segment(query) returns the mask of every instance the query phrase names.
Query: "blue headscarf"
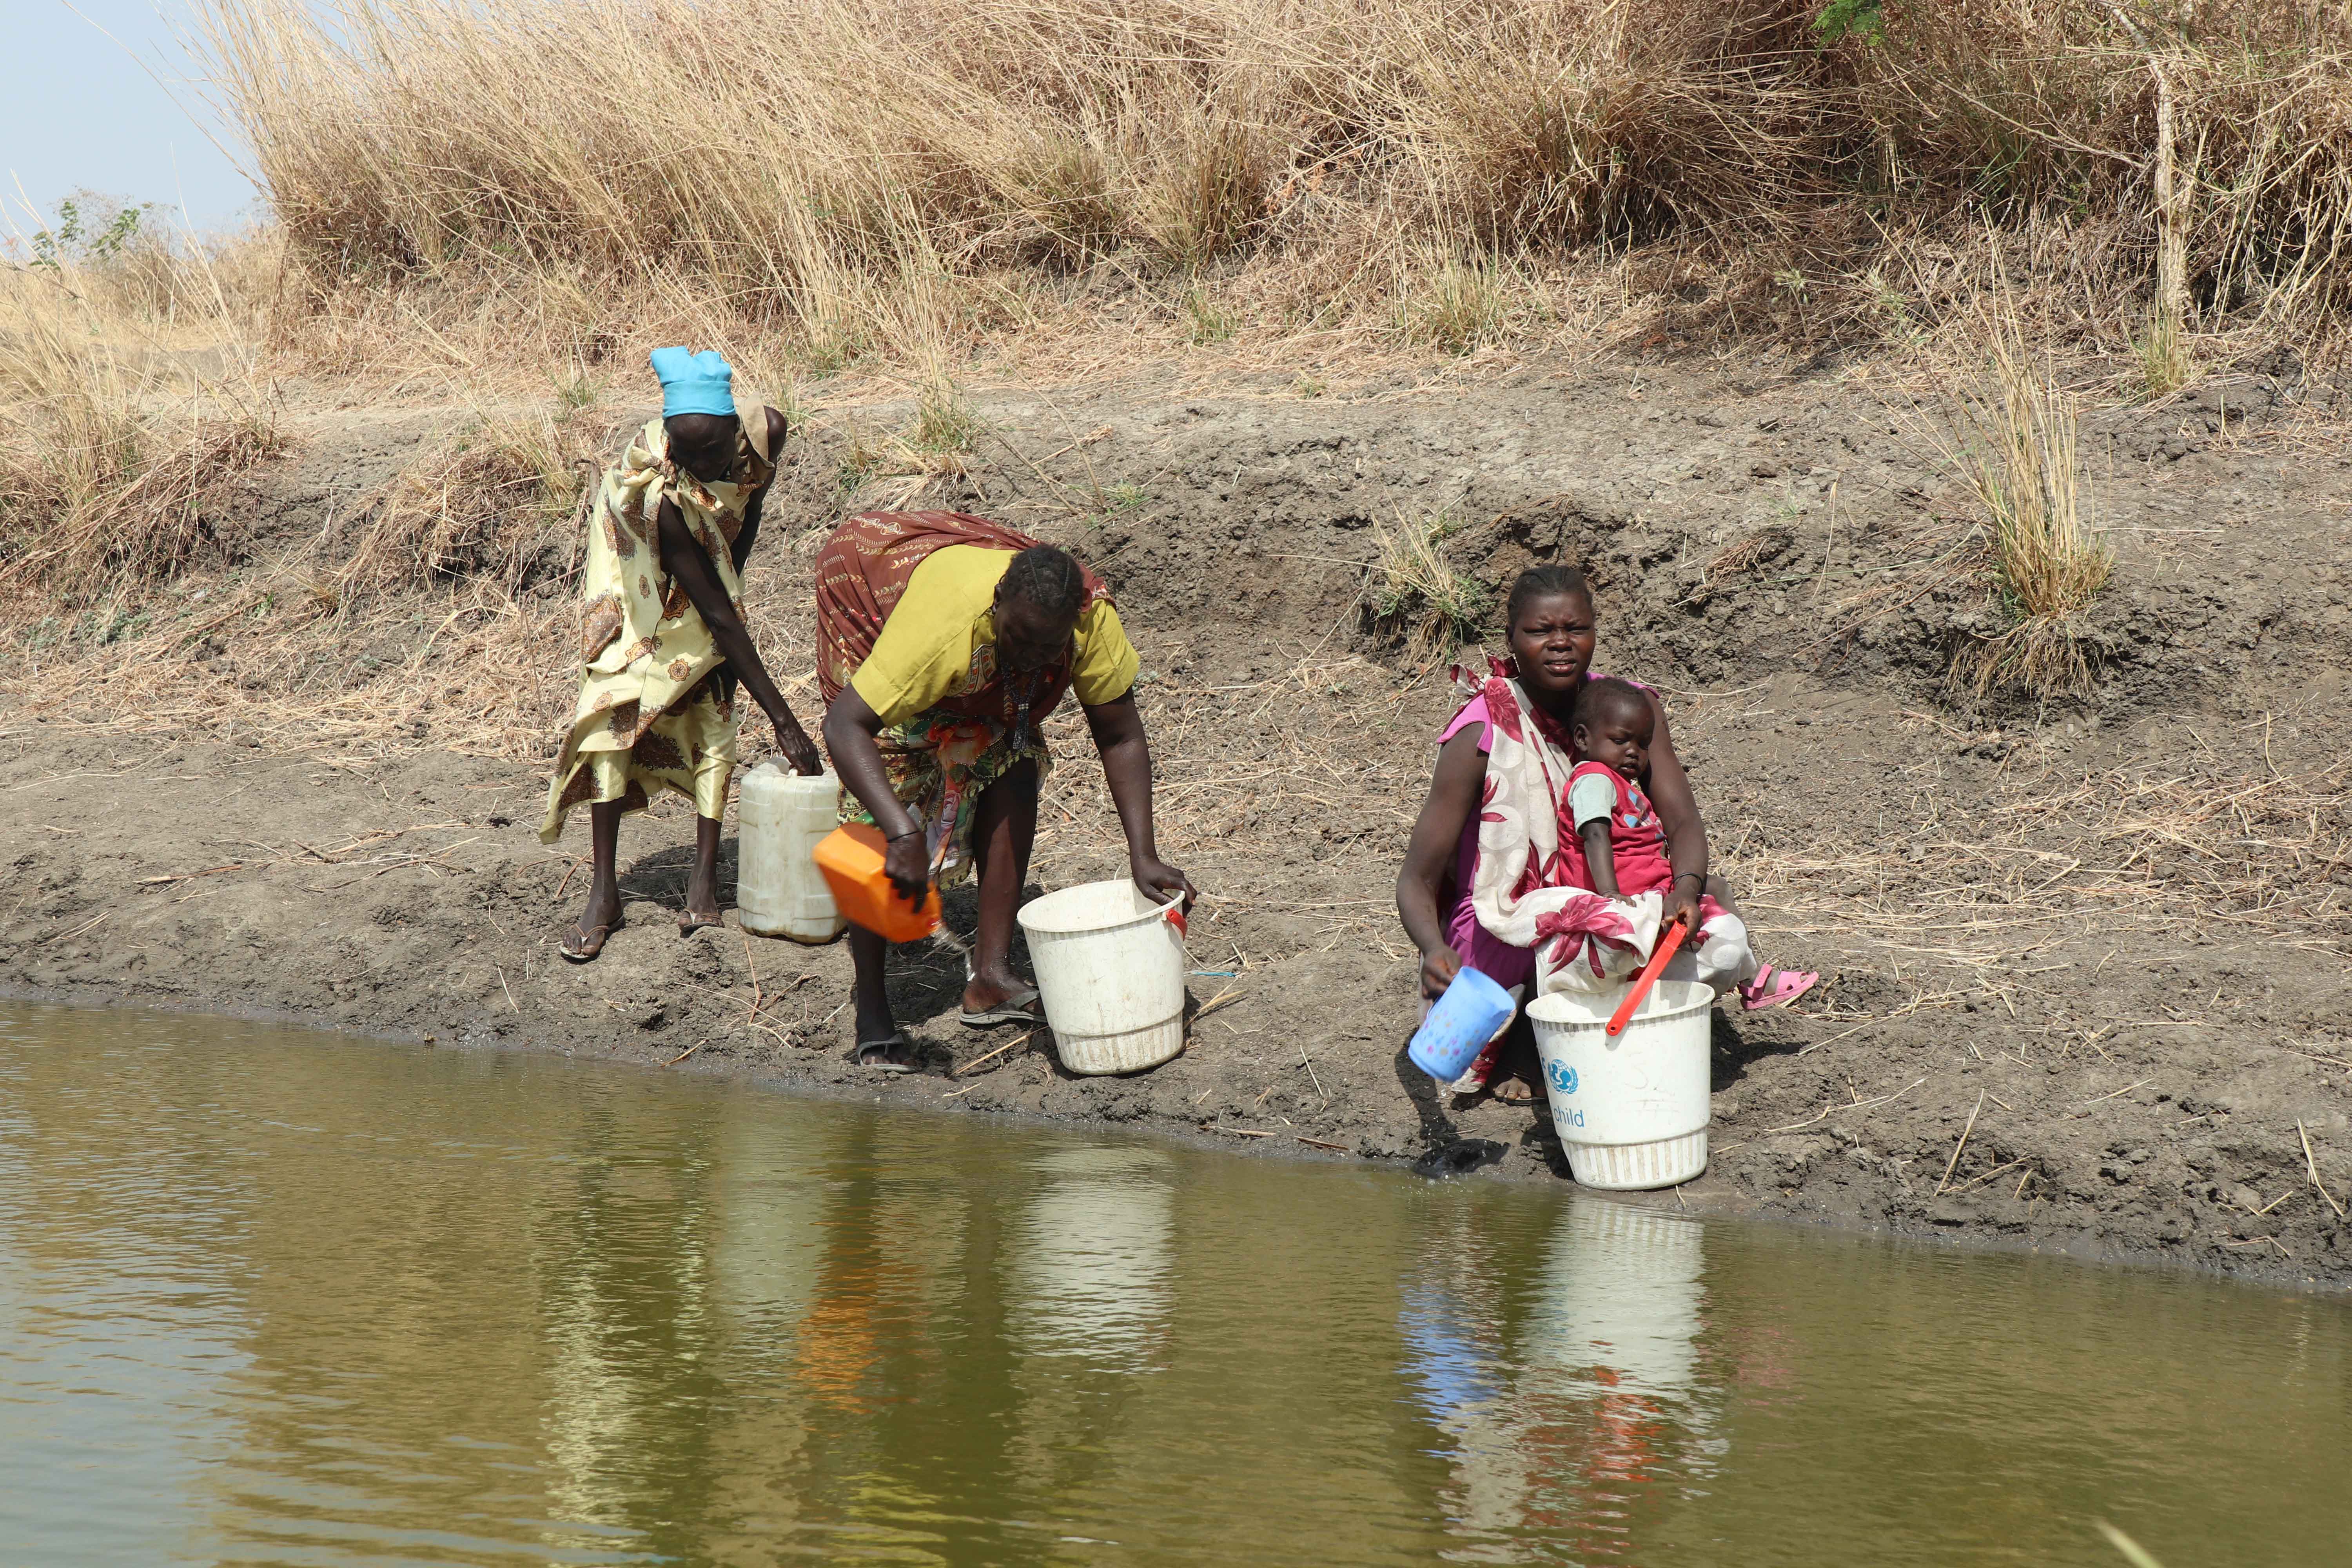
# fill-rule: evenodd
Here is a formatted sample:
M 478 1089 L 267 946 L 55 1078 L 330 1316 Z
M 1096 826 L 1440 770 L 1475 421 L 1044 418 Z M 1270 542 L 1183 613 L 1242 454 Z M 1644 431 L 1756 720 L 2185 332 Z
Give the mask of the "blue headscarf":
M 717 351 L 690 352 L 682 345 L 655 349 L 650 355 L 651 364 L 664 389 L 663 417 L 692 413 L 734 416 L 737 412 L 731 391 L 732 369 Z

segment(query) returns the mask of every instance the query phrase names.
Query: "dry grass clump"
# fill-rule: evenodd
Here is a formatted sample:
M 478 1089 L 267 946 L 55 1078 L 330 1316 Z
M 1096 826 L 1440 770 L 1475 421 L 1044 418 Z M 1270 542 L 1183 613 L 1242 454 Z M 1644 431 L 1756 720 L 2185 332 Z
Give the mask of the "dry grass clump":
M 336 575 L 347 592 L 362 593 L 479 579 L 511 597 L 543 575 L 551 552 L 568 555 L 578 547 L 577 516 L 588 485 L 598 468 L 597 435 L 578 414 L 543 411 L 484 419 L 395 481 L 350 548 L 349 561 Z
M 915 454 L 934 457 L 971 451 L 986 426 L 961 391 L 944 373 L 933 372 L 919 388 L 915 422 L 905 441 Z
M 263 415 L 247 414 L 190 420 L 173 428 L 143 424 L 126 450 L 108 456 L 122 465 L 110 472 L 78 474 L 66 527 L 51 529 L 46 575 L 69 605 L 163 583 L 205 558 L 226 558 L 236 542 L 236 509 L 244 475 L 283 451 L 285 440 Z
M 2148 399 L 2160 398 L 2187 384 L 2193 374 L 2188 331 L 2179 313 L 2159 308 L 2150 312 L 2144 331 L 2134 338 L 2131 345 L 2138 365 L 2138 391 Z
M 208 264 L 202 256 L 118 245 L 89 264 L 47 249 L 45 264 L 0 271 L 0 578 L 35 579 L 64 604 L 79 605 L 159 583 L 203 558 L 223 556 L 233 542 L 232 500 L 240 477 L 283 445 L 248 378 L 239 373 L 236 310 L 216 279 L 200 294 L 191 291 Z M 178 347 L 184 334 L 210 341 L 203 351 Z
M 1512 296 L 1517 280 L 1504 263 L 1491 256 L 1450 258 L 1406 279 L 1397 289 L 1401 334 L 1408 343 L 1429 346 L 1452 354 L 1466 354 L 1503 340 L 1512 325 Z
M 1787 551 L 1795 540 L 1795 530 L 1785 522 L 1761 526 L 1727 543 L 1706 563 L 1702 580 L 1710 584 L 1721 580 L 1747 574 Z
M 1455 570 L 1443 556 L 1442 542 L 1461 527 L 1458 520 L 1444 512 L 1374 527 L 1377 555 L 1370 569 L 1362 601 L 1375 634 L 1397 641 L 1417 663 L 1446 656 L 1457 647 L 1476 638 L 1493 607 L 1489 593 L 1473 578 Z
M 1958 434 L 1954 456 L 1963 479 L 1985 512 L 1990 577 L 2008 626 L 1964 647 L 1953 671 L 1982 695 L 1998 682 L 2042 697 L 2087 691 L 2093 674 L 2083 647 L 2083 615 L 2113 570 L 2113 552 L 2083 514 L 2075 406 L 2025 344 L 2013 316 L 1996 311 L 1988 318 L 1990 384 L 1961 392 L 1956 402 Z

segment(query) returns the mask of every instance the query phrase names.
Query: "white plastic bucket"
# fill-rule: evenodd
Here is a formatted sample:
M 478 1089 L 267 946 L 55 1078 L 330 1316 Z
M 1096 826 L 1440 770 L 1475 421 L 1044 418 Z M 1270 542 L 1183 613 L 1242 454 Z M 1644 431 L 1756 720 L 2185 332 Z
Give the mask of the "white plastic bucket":
M 1137 1072 L 1173 1058 L 1182 1049 L 1187 956 L 1173 902 L 1161 906 L 1128 879 L 1080 885 L 1046 895 L 1020 909 L 1017 918 L 1027 937 L 1044 1010 L 1064 1066 L 1076 1074 Z
M 1577 1183 L 1603 1190 L 1640 1190 L 1673 1186 L 1697 1178 L 1707 1163 L 1713 990 L 1700 984 L 1661 980 L 1618 1037 L 1608 1037 L 1606 1024 L 1624 994 L 1621 989 L 1593 995 L 1554 993 L 1538 997 L 1526 1008 L 1535 1031 L 1554 1121 Z
M 738 921 L 744 930 L 764 936 L 782 936 L 811 945 L 829 942 L 842 934 L 846 924 L 814 858 L 815 845 L 838 825 L 839 781 L 831 772 L 812 776 L 787 772 L 770 760 L 745 774 L 739 795 Z

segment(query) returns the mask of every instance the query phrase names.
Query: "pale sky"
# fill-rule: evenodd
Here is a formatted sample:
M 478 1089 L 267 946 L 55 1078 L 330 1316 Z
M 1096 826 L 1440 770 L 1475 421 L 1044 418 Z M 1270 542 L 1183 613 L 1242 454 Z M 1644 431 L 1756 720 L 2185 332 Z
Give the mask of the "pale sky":
M 202 82 L 189 79 L 197 68 L 174 36 L 188 19 L 178 0 L 0 0 L 0 47 L 7 62 L 5 89 L 0 89 L 0 239 L 47 223 L 58 199 L 82 188 L 132 203 L 155 202 L 176 215 L 184 202 L 188 219 L 200 232 L 231 228 L 263 213 L 255 187 L 236 165 L 247 156 L 241 136 L 216 118 L 202 100 Z M 26 201 L 40 208 L 41 224 L 28 220 Z

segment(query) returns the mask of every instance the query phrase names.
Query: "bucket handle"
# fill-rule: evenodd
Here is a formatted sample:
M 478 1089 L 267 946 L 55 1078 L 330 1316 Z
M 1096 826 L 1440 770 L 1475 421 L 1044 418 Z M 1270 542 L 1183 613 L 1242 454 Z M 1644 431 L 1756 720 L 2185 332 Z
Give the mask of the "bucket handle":
M 1158 911 L 1174 927 L 1181 940 L 1188 940 L 1187 920 L 1182 909 L 1183 895 L 1180 892 Z
M 1606 1035 L 1612 1039 L 1621 1034 L 1668 962 L 1682 943 L 1689 929 L 1685 919 L 1679 914 L 1659 936 L 1653 953 L 1606 1026 Z

